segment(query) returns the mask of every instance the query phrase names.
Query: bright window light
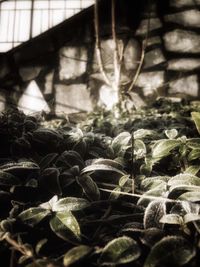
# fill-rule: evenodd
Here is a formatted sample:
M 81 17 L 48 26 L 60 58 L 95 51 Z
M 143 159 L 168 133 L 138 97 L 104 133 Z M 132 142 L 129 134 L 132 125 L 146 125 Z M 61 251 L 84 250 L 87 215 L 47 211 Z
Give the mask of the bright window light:
M 0 52 L 5 52 L 9 50 L 23 42 L 28 41 L 29 39 L 38 35 L 52 27 L 58 24 L 77 13 L 82 9 L 86 8 L 93 4 L 94 4 L 94 0 L 8 0 L 0 3 Z
M 26 115 L 27 114 L 34 111 L 35 112 L 45 110 L 43 111 L 49 112 L 50 110 L 38 86 L 35 81 L 31 81 L 25 91 L 21 98 L 19 100 L 18 105 L 19 109 L 23 111 Z

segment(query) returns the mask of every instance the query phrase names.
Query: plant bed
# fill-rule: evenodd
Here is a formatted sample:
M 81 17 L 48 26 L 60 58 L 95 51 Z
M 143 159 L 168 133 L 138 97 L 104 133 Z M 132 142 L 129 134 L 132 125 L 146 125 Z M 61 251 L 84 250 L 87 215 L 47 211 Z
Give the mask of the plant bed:
M 1 114 L 0 121 L 0 258 L 4 266 L 29 266 L 136 266 L 140 267 L 199 266 L 200 262 L 200 128 L 200 106 L 194 103 L 186 104 L 160 100 L 147 109 L 135 111 L 131 113 L 123 112 L 116 118 L 113 113 L 101 111 L 88 115 L 86 121 L 75 124 L 64 118 L 53 120 L 47 120 L 45 115 L 27 116 L 17 110 L 11 110 Z

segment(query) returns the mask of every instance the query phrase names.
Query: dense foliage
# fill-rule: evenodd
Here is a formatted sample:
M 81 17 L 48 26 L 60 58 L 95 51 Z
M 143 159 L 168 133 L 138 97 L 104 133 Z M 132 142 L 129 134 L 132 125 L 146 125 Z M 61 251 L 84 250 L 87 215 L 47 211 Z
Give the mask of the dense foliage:
M 27 116 L 15 109 L 2 113 L 0 118 L 0 258 L 5 266 L 25 266 L 29 267 L 40 266 L 128 266 L 161 267 L 168 266 L 200 266 L 200 105 L 194 104 L 173 103 L 159 100 L 150 108 L 129 113 L 125 112 L 115 118 L 113 113 L 101 111 L 88 115 L 85 120 L 76 124 L 65 118 L 48 120 L 45 115 Z

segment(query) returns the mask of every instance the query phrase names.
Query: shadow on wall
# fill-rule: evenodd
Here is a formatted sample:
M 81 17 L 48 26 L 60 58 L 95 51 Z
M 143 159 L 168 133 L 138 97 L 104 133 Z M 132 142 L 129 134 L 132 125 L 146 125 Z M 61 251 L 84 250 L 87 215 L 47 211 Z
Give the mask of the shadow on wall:
M 24 92 L 19 99 L 18 104 L 17 103 L 18 108 L 26 114 L 28 114 L 43 111 L 47 113 L 51 112 L 54 104 L 55 100 L 52 98 L 47 101 L 45 99 L 40 89 L 35 81 L 31 81 L 28 85 Z M 60 111 L 56 112 L 58 113 L 64 113 L 66 109 L 67 110 L 75 112 L 83 112 L 87 111 L 87 110 L 82 109 L 75 106 L 65 104 L 63 100 L 63 103 L 57 102 L 57 104 L 60 108 Z M 13 104 L 13 101 L 7 101 L 5 95 L 6 95 L 5 91 L 1 90 L 0 99 L 0 111 L 4 111 L 6 108 L 6 103 L 8 103 L 7 107 L 17 106 L 16 105 L 17 104 Z M 81 97 L 77 93 L 78 98 Z M 80 103 L 79 99 L 77 103 Z M 71 101 L 74 102 L 76 101 Z
M 0 68 L 0 88 L 12 88 L 9 90 L 0 92 L 0 107 L 5 108 L 4 101 L 9 105 L 13 103 L 19 105 L 20 109 L 24 108 L 26 112 L 43 110 L 58 113 L 70 113 L 86 111 L 92 111 L 95 105 L 105 105 L 110 110 L 118 100 L 117 92 L 106 86 L 98 67 L 94 46 L 95 42 L 93 24 L 93 8 L 89 8 L 53 29 L 12 51 L 6 55 L 7 65 L 2 63 L 4 67 Z M 200 42 L 200 0 L 149 0 L 151 4 L 150 13 L 145 4 L 149 1 L 118 0 L 117 14 L 119 20 L 117 24 L 117 34 L 119 41 L 124 44 L 124 62 L 122 66 L 121 83 L 130 85 L 139 65 L 142 53 L 142 42 L 148 37 L 144 60 L 133 91 L 130 95 L 131 99 L 130 108 L 140 107 L 160 96 L 193 99 L 199 98 Z M 103 65 L 111 82 L 114 74 L 113 55 L 114 44 L 111 35 L 109 0 L 102 0 L 100 8 L 101 25 L 100 30 L 101 44 Z

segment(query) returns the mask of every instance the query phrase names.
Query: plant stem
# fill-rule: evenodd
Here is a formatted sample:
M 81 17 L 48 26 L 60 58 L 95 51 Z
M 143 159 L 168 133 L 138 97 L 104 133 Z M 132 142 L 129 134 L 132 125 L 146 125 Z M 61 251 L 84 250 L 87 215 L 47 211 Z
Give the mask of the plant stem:
M 102 56 L 100 42 L 99 25 L 99 15 L 98 4 L 98 0 L 95 0 L 94 9 L 94 17 L 95 35 L 95 44 L 97 60 L 100 71 L 103 77 L 106 84 L 112 87 L 112 84 L 109 79 L 104 68 L 104 66 Z
M 114 85 L 117 91 L 118 89 L 119 91 L 120 76 L 119 59 L 119 52 L 117 40 L 116 31 L 116 26 L 115 9 L 115 0 L 112 0 L 111 3 L 111 9 L 112 31 L 112 35 L 114 46 L 114 50 L 113 54 L 114 62 L 113 61 L 114 69 Z
M 33 253 L 29 250 L 23 245 L 18 244 L 17 241 L 16 241 L 11 237 L 9 233 L 7 233 L 4 238 L 7 242 L 8 243 L 16 250 L 20 252 L 22 254 L 26 256 L 33 257 Z
M 134 176 L 134 153 L 135 143 L 134 134 L 132 131 L 131 136 L 131 158 L 132 156 L 131 161 L 131 171 L 132 187 L 132 193 L 134 194 L 135 189 Z
M 145 38 L 142 43 L 142 46 L 141 55 L 138 67 L 136 72 L 130 85 L 128 89 L 128 93 L 129 92 L 132 90 L 136 83 L 138 79 L 140 72 L 141 72 L 145 57 L 146 50 L 148 43 L 149 34 L 150 30 L 150 10 L 148 14 L 147 26 L 147 30 Z

